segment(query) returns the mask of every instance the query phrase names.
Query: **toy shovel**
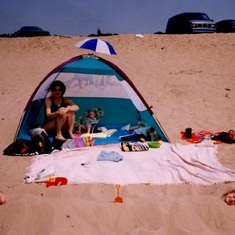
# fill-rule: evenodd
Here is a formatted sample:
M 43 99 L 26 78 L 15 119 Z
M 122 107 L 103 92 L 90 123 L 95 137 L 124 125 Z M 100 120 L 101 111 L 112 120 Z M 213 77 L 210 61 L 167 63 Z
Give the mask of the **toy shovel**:
M 116 186 L 117 192 L 117 196 L 114 200 L 115 203 L 123 203 L 123 201 L 122 197 L 119 196 L 119 192 L 120 186 L 118 183 Z

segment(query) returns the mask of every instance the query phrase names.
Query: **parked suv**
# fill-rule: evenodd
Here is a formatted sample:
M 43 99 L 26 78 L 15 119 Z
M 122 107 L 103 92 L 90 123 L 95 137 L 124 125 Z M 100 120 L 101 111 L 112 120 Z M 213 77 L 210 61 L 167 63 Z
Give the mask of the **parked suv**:
M 211 33 L 216 32 L 216 26 L 214 22 L 209 18 L 207 14 L 203 13 L 189 12 L 191 13 L 182 13 L 172 17 L 169 19 L 167 24 L 166 31 L 167 34 L 175 34 L 194 33 Z

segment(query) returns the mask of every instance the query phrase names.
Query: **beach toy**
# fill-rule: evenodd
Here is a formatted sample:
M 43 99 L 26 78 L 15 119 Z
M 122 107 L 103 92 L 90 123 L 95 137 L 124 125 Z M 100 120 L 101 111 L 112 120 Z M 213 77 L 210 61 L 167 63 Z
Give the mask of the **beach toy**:
M 68 181 L 67 178 L 63 177 L 50 177 L 48 181 L 47 182 L 46 187 L 53 186 L 59 186 L 66 185 Z
M 120 186 L 118 183 L 116 186 L 117 192 L 117 196 L 114 200 L 115 203 L 123 203 L 123 201 L 122 197 L 119 196 L 119 192 Z

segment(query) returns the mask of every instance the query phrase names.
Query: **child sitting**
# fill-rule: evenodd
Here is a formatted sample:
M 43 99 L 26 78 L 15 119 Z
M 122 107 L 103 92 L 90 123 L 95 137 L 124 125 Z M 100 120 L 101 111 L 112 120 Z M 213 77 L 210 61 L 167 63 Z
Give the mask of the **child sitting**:
M 85 112 L 84 116 L 80 117 L 79 119 L 76 133 L 80 134 L 83 133 L 92 133 L 95 125 L 98 123 L 100 117 L 104 114 L 102 109 L 98 108 L 97 109 L 93 108 L 89 110 L 88 109 L 87 112 Z

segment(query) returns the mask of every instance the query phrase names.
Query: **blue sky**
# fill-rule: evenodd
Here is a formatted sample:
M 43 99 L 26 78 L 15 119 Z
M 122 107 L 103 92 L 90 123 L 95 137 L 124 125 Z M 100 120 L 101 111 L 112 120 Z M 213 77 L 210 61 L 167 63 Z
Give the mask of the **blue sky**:
M 139 33 L 146 34 L 150 34 L 161 31 L 165 32 L 166 25 L 168 18 L 176 14 L 187 11 L 196 12 L 202 12 L 207 13 L 210 18 L 217 22 L 224 19 L 235 19 L 235 0 L 0 0 L 1 5 L 0 12 L 0 34 L 9 33 L 13 33 L 23 26 L 31 25 L 40 27 L 51 32 L 52 35 L 83 36 L 87 36 L 90 34 L 97 33 L 98 28 L 103 33 L 134 34 Z

